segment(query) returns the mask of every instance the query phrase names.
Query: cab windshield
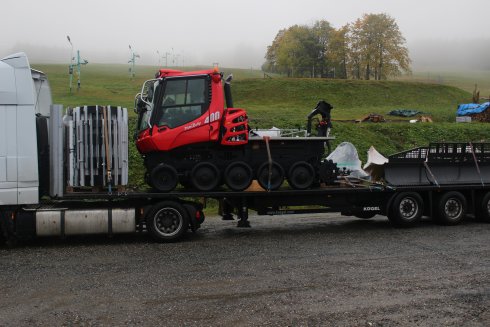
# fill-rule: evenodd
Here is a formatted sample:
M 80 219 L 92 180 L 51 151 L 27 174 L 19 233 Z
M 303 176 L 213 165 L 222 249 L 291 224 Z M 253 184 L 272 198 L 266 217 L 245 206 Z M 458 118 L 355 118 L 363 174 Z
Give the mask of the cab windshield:
M 209 99 L 206 91 L 208 82 L 206 76 L 201 77 L 181 78 L 167 78 L 163 86 L 165 90 L 160 93 L 161 97 L 160 96 L 155 105 L 155 121 L 157 126 L 167 126 L 170 128 L 174 128 L 190 122 L 202 116 L 207 110 Z

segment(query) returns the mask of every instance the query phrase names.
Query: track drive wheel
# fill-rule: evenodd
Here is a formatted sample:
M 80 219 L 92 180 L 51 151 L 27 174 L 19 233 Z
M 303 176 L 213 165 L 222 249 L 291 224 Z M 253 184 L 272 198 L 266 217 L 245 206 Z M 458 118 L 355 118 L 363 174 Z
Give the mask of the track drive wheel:
M 178 181 L 178 177 L 177 172 L 175 168 L 169 165 L 163 164 L 159 164 L 151 171 L 150 176 L 150 184 L 154 187 L 161 192 L 168 192 L 174 189 L 177 185 Z
M 155 205 L 153 209 L 148 216 L 146 221 L 148 230 L 154 239 L 161 242 L 171 242 L 176 241 L 182 237 L 189 227 L 189 218 L 187 213 L 183 206 L 177 202 L 173 201 L 164 201 Z
M 476 216 L 477 220 L 490 223 L 490 192 L 488 192 L 478 199 L 476 204 L 477 206 L 476 212 Z
M 295 163 L 290 167 L 288 175 L 288 182 L 292 188 L 300 190 L 308 189 L 312 185 L 315 180 L 315 171 L 312 165 L 304 161 L 300 161 Z
M 237 161 L 239 162 L 234 162 L 229 165 L 225 170 L 224 175 L 225 183 L 231 190 L 236 191 L 242 191 L 248 188 L 252 182 L 253 178 L 253 172 L 251 167 L 246 163 L 242 161 Z
M 417 223 L 421 220 L 422 215 L 424 211 L 424 205 L 422 197 L 418 193 L 412 192 L 404 192 L 399 194 L 395 197 L 391 203 L 388 213 L 388 218 L 393 225 L 400 227 L 408 227 L 413 225 Z
M 437 223 L 445 225 L 455 225 L 459 223 L 464 219 L 466 212 L 467 206 L 467 202 L 465 197 L 459 192 L 455 191 L 451 191 L 443 194 L 437 199 L 436 204 L 434 219 Z
M 261 187 L 267 190 L 275 190 L 279 188 L 282 184 L 284 180 L 284 171 L 282 167 L 276 162 L 272 162 L 272 166 L 270 170 L 270 164 L 266 162 L 260 166 L 258 170 L 257 177 L 258 182 Z M 269 176 L 269 171 L 271 173 Z M 270 179 L 270 184 L 268 183 Z
M 220 181 L 220 174 L 218 168 L 213 164 L 209 162 L 200 162 L 193 168 L 190 174 L 190 179 L 193 185 L 197 190 L 202 191 L 210 191 L 214 189 L 219 185 Z

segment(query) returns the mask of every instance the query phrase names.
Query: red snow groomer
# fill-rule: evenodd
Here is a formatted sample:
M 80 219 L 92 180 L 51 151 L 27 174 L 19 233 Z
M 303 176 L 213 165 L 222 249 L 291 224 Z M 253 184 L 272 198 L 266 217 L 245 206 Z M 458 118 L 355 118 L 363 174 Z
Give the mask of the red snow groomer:
M 322 163 L 326 144 L 330 138 L 325 136 L 307 137 L 305 131 L 302 137 L 287 136 L 276 130 L 273 135 L 261 136 L 260 132 L 251 131 L 248 125 L 248 119 L 245 109 L 234 108 L 231 93 L 231 75 L 223 82 L 223 74 L 216 69 L 188 72 L 164 69 L 158 71 L 155 79 L 146 81 L 135 99 L 135 110 L 138 115 L 138 123 L 136 135 L 136 146 L 144 159 L 147 183 L 160 192 L 168 192 L 174 190 L 178 184 L 201 191 L 212 191 L 224 184 L 233 191 L 242 191 L 249 187 L 255 178 L 265 190 L 277 190 L 286 178 L 290 186 L 296 189 L 306 189 L 323 182 L 331 181 L 335 172 L 335 167 L 328 163 Z M 318 111 L 319 106 L 329 111 L 333 107 L 321 100 L 313 112 Z

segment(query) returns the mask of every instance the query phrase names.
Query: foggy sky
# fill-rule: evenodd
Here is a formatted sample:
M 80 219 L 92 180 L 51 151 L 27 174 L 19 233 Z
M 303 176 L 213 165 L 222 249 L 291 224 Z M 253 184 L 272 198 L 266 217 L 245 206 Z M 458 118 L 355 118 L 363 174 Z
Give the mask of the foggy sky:
M 165 65 L 165 59 L 158 57 L 157 50 L 162 56 L 168 53 L 168 65 L 210 65 L 215 62 L 225 67 L 259 68 L 264 61 L 265 52 L 279 30 L 295 24 L 311 24 L 316 20 L 325 19 L 338 28 L 361 17 L 365 13 L 386 13 L 396 19 L 402 33 L 406 38 L 414 66 L 437 64 L 443 59 L 451 65 L 453 59 L 463 64 L 476 59 L 467 56 L 467 51 L 450 52 L 450 49 L 460 44 L 487 44 L 490 48 L 490 31 L 489 26 L 490 0 L 467 0 L 463 1 L 443 0 L 304 0 L 298 1 L 260 0 L 150 0 L 138 1 L 116 0 L 16 0 L 2 2 L 2 17 L 0 21 L 0 57 L 22 50 L 27 52 L 31 62 L 69 62 L 71 47 L 66 38 L 70 35 L 75 50 L 80 49 L 82 56 L 91 62 L 127 63 L 130 55 L 129 44 L 141 57 L 138 64 Z M 489 55 L 478 56 L 489 67 Z

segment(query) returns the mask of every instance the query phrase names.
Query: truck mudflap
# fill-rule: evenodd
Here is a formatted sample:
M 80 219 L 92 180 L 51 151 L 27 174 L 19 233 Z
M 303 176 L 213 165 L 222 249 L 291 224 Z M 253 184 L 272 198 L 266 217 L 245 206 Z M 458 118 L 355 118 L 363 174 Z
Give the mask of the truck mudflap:
M 490 143 L 433 143 L 426 147 L 422 147 L 403 152 L 390 156 L 388 164 L 385 167 L 385 179 L 389 184 L 398 186 L 429 185 L 482 184 L 482 186 L 490 184 Z
M 187 212 L 190 219 L 189 220 L 189 226 L 192 232 L 196 232 L 200 227 L 203 222 L 204 222 L 205 218 L 202 205 L 197 203 L 191 202 L 186 202 L 182 204 L 185 209 Z

